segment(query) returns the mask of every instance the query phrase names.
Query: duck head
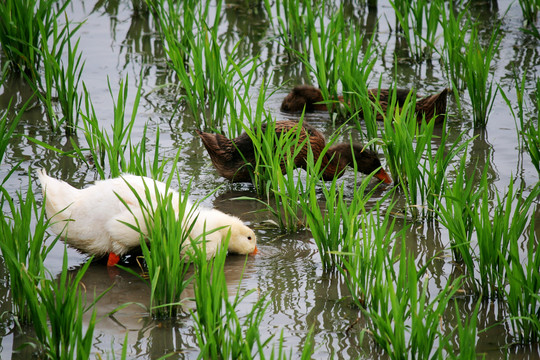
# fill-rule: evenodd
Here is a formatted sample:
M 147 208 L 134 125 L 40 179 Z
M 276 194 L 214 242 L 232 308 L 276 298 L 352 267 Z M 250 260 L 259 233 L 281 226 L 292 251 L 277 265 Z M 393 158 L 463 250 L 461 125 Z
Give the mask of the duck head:
M 224 229 L 227 234 L 230 230 L 230 237 L 228 245 L 228 251 L 233 253 L 240 254 L 257 254 L 257 249 L 256 245 L 257 239 L 255 233 L 239 219 L 234 219 L 236 220 L 231 223 L 229 227 Z
M 321 90 L 311 85 L 297 85 L 284 99 L 281 106 L 281 112 L 301 112 L 305 109 L 306 112 L 321 111 L 326 111 L 327 108 L 325 104 L 318 104 L 316 103 L 324 101 Z
M 340 143 L 329 147 L 328 153 L 332 158 L 331 162 L 334 167 L 328 167 L 329 171 L 325 174 L 322 175 L 325 180 L 331 180 L 332 176 L 337 172 L 338 176 L 342 174 L 343 170 L 346 166 L 354 167 L 356 163 L 356 170 L 365 174 L 370 174 L 378 169 L 379 169 L 373 176 L 387 184 L 392 184 L 392 179 L 383 168 L 377 153 L 366 148 L 360 144 L 356 144 Z M 332 169 L 337 168 L 337 171 Z

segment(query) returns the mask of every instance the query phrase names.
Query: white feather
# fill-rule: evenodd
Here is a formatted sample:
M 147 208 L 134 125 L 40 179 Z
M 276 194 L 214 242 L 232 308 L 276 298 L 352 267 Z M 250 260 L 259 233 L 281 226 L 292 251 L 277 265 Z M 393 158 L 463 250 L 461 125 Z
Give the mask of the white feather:
M 158 194 L 163 197 L 167 191 L 166 185 L 150 178 L 126 174 L 114 179 L 98 181 L 93 185 L 84 189 L 76 189 L 65 182 L 48 176 L 44 170 L 37 170 L 45 200 L 46 213 L 53 223 L 52 230 L 63 237 L 68 244 L 85 253 L 102 256 L 112 252 L 118 255 L 124 254 L 140 245 L 139 233 L 125 224 L 139 225 L 144 234 L 148 234 L 145 224 L 142 208 L 136 194 L 143 200 L 145 205 L 155 208 Z M 235 217 L 213 209 L 198 208 L 189 219 L 183 219 L 183 226 L 196 219 L 189 237 L 194 239 L 217 228 L 222 228 L 205 236 L 208 257 L 213 256 L 230 230 L 229 251 L 244 254 L 253 252 L 256 247 L 256 237 L 252 230 Z M 172 194 L 172 202 L 178 216 L 177 206 L 180 197 L 179 193 L 169 188 L 167 195 Z M 193 205 L 189 202 L 185 213 L 188 214 Z M 149 189 L 150 199 L 148 202 L 145 189 Z

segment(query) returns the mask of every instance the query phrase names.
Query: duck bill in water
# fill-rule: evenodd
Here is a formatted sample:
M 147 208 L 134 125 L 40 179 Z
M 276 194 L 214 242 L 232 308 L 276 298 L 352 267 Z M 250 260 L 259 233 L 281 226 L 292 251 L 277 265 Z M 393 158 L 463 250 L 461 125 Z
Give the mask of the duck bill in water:
M 254 248 L 253 252 L 250 253 L 250 255 L 255 255 L 259 252 L 257 247 L 255 245 L 255 250 Z
M 392 180 L 388 173 L 383 169 L 381 168 L 374 176 L 381 181 L 387 184 L 391 184 L 392 182 Z

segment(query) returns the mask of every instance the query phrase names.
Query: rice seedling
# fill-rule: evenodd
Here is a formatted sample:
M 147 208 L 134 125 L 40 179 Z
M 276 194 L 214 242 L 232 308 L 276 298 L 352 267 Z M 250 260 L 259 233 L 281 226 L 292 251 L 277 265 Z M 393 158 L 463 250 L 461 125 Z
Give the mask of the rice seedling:
M 344 61 L 339 62 L 339 77 L 341 81 L 343 89 L 343 101 L 344 113 L 355 122 L 357 130 L 361 130 L 360 121 L 361 117 L 365 124 L 367 132 L 367 138 L 370 140 L 378 137 L 378 127 L 376 119 L 376 113 L 368 94 L 368 87 L 369 79 L 376 61 L 376 49 L 374 45 L 374 32 L 367 45 L 364 49 L 364 37 L 357 31 L 350 33 L 345 41 L 341 42 L 341 53 L 344 54 Z
M 465 131 L 458 135 L 454 142 L 447 146 L 448 142 L 448 133 L 445 124 L 443 127 L 443 131 L 440 137 L 439 146 L 435 152 L 432 148 L 433 144 L 430 140 L 427 144 L 425 161 L 421 164 L 422 168 L 422 175 L 426 180 L 425 186 L 426 196 L 426 200 L 428 209 L 427 216 L 429 220 L 437 217 L 437 208 L 439 203 L 437 200 L 443 194 L 447 188 L 446 179 L 449 167 L 458 154 L 465 150 L 476 137 L 474 137 L 462 142 Z
M 437 205 L 435 208 L 439 222 L 448 230 L 454 261 L 465 264 L 470 276 L 474 278 L 474 270 L 475 264 L 472 252 L 471 242 L 473 230 L 472 215 L 467 209 L 470 207 L 475 208 L 480 195 L 475 186 L 474 178 L 465 172 L 467 156 L 465 151 L 461 158 L 459 166 L 456 170 L 455 180 L 451 185 L 446 179 L 444 185 L 444 191 L 440 197 L 435 198 Z
M 64 133 L 68 136 L 73 135 L 76 131 L 78 124 L 79 114 L 81 106 L 81 97 L 78 90 L 84 65 L 84 61 L 82 61 L 82 54 L 78 52 L 79 39 L 74 45 L 68 40 L 67 63 L 60 66 L 60 70 L 56 77 L 56 90 L 60 107 L 62 110 L 63 116 L 58 125 L 65 124 Z M 68 31 L 68 39 L 70 39 L 72 32 Z
M 232 303 L 229 300 L 226 280 L 224 273 L 224 267 L 229 237 L 221 244 L 221 248 L 212 260 L 207 260 L 203 233 L 202 247 L 193 247 L 195 271 L 194 289 L 195 293 L 196 311 L 191 313 L 195 323 L 195 331 L 201 352 L 198 356 L 203 359 L 251 359 L 256 357 L 257 353 L 268 344 L 271 338 L 261 342 L 259 328 L 269 303 L 264 297 L 256 302 L 245 320 L 241 322 L 236 312 L 242 301 L 256 290 L 251 290 L 241 296 L 239 288 Z
M 314 184 L 310 182 L 310 186 L 306 188 L 304 196 L 300 197 L 301 208 L 306 217 L 306 221 L 317 246 L 324 269 L 329 269 L 342 264 L 343 259 L 340 253 L 348 253 L 352 251 L 352 245 L 357 239 L 357 234 L 361 232 L 362 225 L 358 218 L 359 214 L 365 211 L 366 204 L 373 194 L 374 189 L 368 192 L 367 187 L 373 175 L 372 174 L 362 179 L 360 186 L 356 185 L 356 172 L 355 179 L 354 197 L 348 202 L 344 195 L 344 184 L 338 185 L 337 178 L 333 180 L 329 187 L 322 182 L 322 190 L 325 206 L 321 209 Z M 315 163 L 308 163 L 308 174 L 317 174 L 321 166 L 321 158 Z
M 447 148 L 448 135 L 445 129 L 442 133 L 438 150 L 433 150 L 433 139 L 434 121 L 418 123 L 414 112 L 416 105 L 416 98 L 411 92 L 400 110 L 396 105 L 394 92 L 391 96 L 391 100 L 386 113 L 382 112 L 379 105 L 377 111 L 384 116 L 384 128 L 381 135 L 383 147 L 392 176 L 398 183 L 405 196 L 408 206 L 407 210 L 415 218 L 421 215 L 431 218 L 436 215 L 433 211 L 439 205 L 435 200 L 443 190 L 443 185 L 448 167 L 456 156 L 465 148 L 472 139 L 460 144 L 461 134 L 456 141 Z
M 339 64 L 344 61 L 341 51 L 341 47 L 334 45 L 343 42 L 345 29 L 345 25 L 342 8 L 333 15 L 328 23 L 326 20 L 325 6 L 321 6 L 320 11 L 315 15 L 312 7 L 307 6 L 307 29 L 309 33 L 309 40 L 311 44 L 314 58 L 315 66 L 312 65 L 308 53 L 302 55 L 301 60 L 304 64 L 316 77 L 324 99 L 328 99 L 329 103 L 335 102 L 337 98 L 337 88 L 339 80 Z M 333 116 L 333 106 L 328 106 L 329 113 Z
M 536 83 L 535 100 L 535 104 L 537 111 L 537 119 L 536 126 L 531 120 L 527 125 L 522 120 L 521 127 L 522 131 L 521 132 L 523 141 L 528 152 L 531 158 L 531 160 L 539 175 L 540 175 L 540 107 L 540 79 L 537 79 Z
M 478 205 L 469 210 L 471 213 L 472 225 L 475 231 L 478 245 L 478 269 L 481 294 L 486 297 L 501 296 L 506 273 L 505 262 L 511 262 L 509 251 L 511 244 L 517 242 L 522 236 L 529 221 L 529 211 L 531 206 L 538 194 L 538 188 L 525 198 L 522 189 L 514 191 L 514 180 L 511 178 L 507 193 L 501 198 L 497 192 L 493 209 L 487 191 L 482 191 Z M 480 186 L 486 189 L 488 185 L 486 175 L 484 171 Z
M 229 112 L 236 112 L 235 88 L 244 85 L 246 94 L 251 85 L 250 81 L 258 66 L 256 58 L 239 59 L 237 52 L 239 44 L 234 47 L 229 55 L 222 55 L 222 46 L 218 38 L 218 26 L 221 20 L 221 1 L 217 1 L 214 20 L 208 19 L 210 1 L 196 9 L 197 2 L 184 3 L 181 8 L 170 1 L 167 6 L 162 5 L 157 8 L 157 17 L 166 45 L 166 50 L 171 67 L 177 76 L 184 89 L 182 97 L 186 102 L 199 128 L 216 129 L 222 129 L 225 120 Z M 193 27 L 198 29 L 197 33 L 193 34 Z M 196 16 L 197 11 L 201 14 Z
M 402 237 L 405 229 L 394 232 L 395 219 L 391 219 L 392 203 L 381 215 L 380 201 L 378 201 L 375 207 L 369 211 L 363 209 L 357 220 L 359 227 L 359 231 L 356 236 L 349 239 L 353 241 L 349 244 L 350 253 L 345 253 L 341 254 L 343 265 L 339 267 L 340 272 L 344 275 L 347 286 L 354 302 L 359 308 L 368 307 L 369 303 L 372 299 L 371 292 L 375 287 L 374 283 L 382 272 L 387 263 L 387 258 L 395 239 Z
M 39 283 L 39 295 L 40 305 L 36 310 L 40 313 L 33 316 L 48 317 L 48 322 L 40 321 L 38 326 L 45 326 L 36 332 L 39 341 L 47 357 L 53 359 L 85 359 L 89 358 L 92 350 L 94 329 L 97 321 L 95 305 L 106 292 L 98 296 L 89 304 L 87 303 L 84 285 L 81 281 L 92 261 L 87 261 L 74 277 L 68 274 L 67 252 L 65 249 L 62 270 L 58 279 L 42 279 Z M 82 316 L 92 309 L 90 319 L 85 321 Z
M 82 115 L 85 137 L 88 144 L 92 161 L 101 179 L 106 179 L 105 170 L 107 164 L 110 170 L 111 177 L 117 177 L 127 169 L 126 150 L 131 140 L 131 134 L 135 121 L 141 93 L 141 85 L 139 85 L 132 110 L 131 117 L 127 123 L 125 122 L 126 112 L 126 104 L 128 92 L 128 79 L 121 81 L 116 101 L 109 84 L 109 90 L 113 99 L 114 115 L 111 135 L 106 131 L 100 127 L 99 122 L 89 95 L 85 88 L 85 102 L 86 114 Z M 80 158 L 87 161 L 81 149 L 74 145 Z
M 441 19 L 440 21 L 443 32 L 444 45 L 442 49 L 441 57 L 443 60 L 447 77 L 452 85 L 452 89 L 461 90 L 465 88 L 465 68 L 466 64 L 465 57 L 465 51 L 467 43 L 466 35 L 470 32 L 472 26 L 467 9 L 463 4 L 463 0 L 458 0 L 457 4 L 453 1 L 449 2 L 448 6 L 441 4 Z M 456 102 L 460 107 L 459 92 L 454 92 Z M 460 11 L 455 10 L 455 7 L 461 8 Z
M 64 11 L 71 1 L 67 1 L 57 6 L 55 0 L 38 1 L 34 0 L 7 0 L 0 3 L 0 42 L 2 45 L 2 50 L 8 59 L 12 70 L 27 74 L 33 84 L 39 77 L 39 70 L 42 65 L 43 60 L 38 50 L 49 40 L 50 33 L 57 21 L 57 19 Z M 43 28 L 47 30 L 45 33 L 41 33 L 39 27 L 43 23 Z
M 502 88 L 499 85 L 499 89 L 513 116 L 516 124 L 516 129 L 518 133 L 518 140 L 520 148 L 524 148 L 529 154 L 533 165 L 540 176 L 540 126 L 538 126 L 538 120 L 535 125 L 534 120 L 526 120 L 525 115 L 526 103 L 525 105 L 526 83 L 526 72 L 524 72 L 520 82 L 515 76 L 514 80 L 514 84 L 516 92 L 517 102 L 517 115 L 514 110 L 512 102 Z M 540 80 L 536 80 L 536 87 L 535 96 L 533 101 L 536 108 L 537 114 L 536 119 L 540 119 Z
M 313 337 L 314 330 L 313 325 L 309 331 L 305 340 L 302 348 L 302 352 L 299 358 L 297 354 L 293 354 L 292 348 L 287 355 L 285 351 L 284 346 L 284 341 L 283 330 L 281 333 L 277 347 L 273 346 L 271 352 L 268 359 L 273 360 L 282 360 L 298 358 L 302 360 L 308 360 L 313 358 L 315 344 L 314 335 Z M 261 359 L 265 360 L 266 358 L 264 351 L 264 345 L 258 342 L 259 351 L 258 355 Z
M 500 85 L 498 86 L 500 93 L 507 105 L 513 116 L 516 127 L 518 138 L 518 144 L 520 148 L 523 148 L 522 137 L 523 137 L 519 125 L 521 125 L 521 129 L 523 130 L 525 122 L 525 98 L 526 88 L 525 90 L 527 70 L 525 70 L 520 82 L 515 71 L 514 72 L 514 77 L 513 77 L 516 94 L 517 102 L 516 101 L 517 109 L 517 114 L 514 110 L 513 103 L 508 97 L 508 96 L 504 90 Z
M 302 0 L 277 0 L 274 5 L 268 0 L 264 0 L 265 8 L 270 18 L 273 18 L 272 7 L 276 9 L 276 16 L 277 26 L 278 35 L 290 60 L 296 53 L 305 54 L 309 52 L 309 48 L 308 35 L 306 31 L 307 23 L 307 7 Z M 272 25 L 276 28 L 275 24 Z
M 73 135 L 76 131 L 82 99 L 79 94 L 78 89 L 84 65 L 82 61 L 82 54 L 78 52 L 79 39 L 72 45 L 72 35 L 82 26 L 82 22 L 70 30 L 70 25 L 66 18 L 66 23 L 60 31 L 57 24 L 53 22 L 53 29 L 45 29 L 40 23 L 39 30 L 42 38 L 46 37 L 48 32 L 52 39 L 52 49 L 47 42 L 43 43 L 39 52 L 43 60 L 44 80 L 37 79 L 36 84 L 29 82 L 36 92 L 47 110 L 49 124 L 53 131 L 58 131 L 63 124 L 65 136 Z M 63 115 L 60 119 L 57 114 L 53 103 L 58 102 Z M 65 46 L 67 45 L 67 66 L 62 59 Z
M 415 61 L 420 62 L 424 60 L 431 60 L 439 24 L 441 5 L 442 1 L 433 1 L 429 2 L 425 0 L 416 1 L 404 0 L 391 1 L 390 2 L 395 12 L 397 20 L 402 30 L 403 35 L 412 54 Z
M 540 79 L 537 79 L 536 84 L 535 99 L 535 106 L 537 110 L 537 119 L 536 124 L 531 120 L 526 122 L 523 115 L 520 116 L 521 128 L 520 134 L 525 148 L 528 152 L 530 156 L 531 160 L 539 175 L 540 175 L 540 119 L 540 96 Z
M 15 133 L 19 123 L 22 117 L 32 98 L 26 102 L 23 106 L 12 119 L 8 119 L 8 113 L 11 106 L 11 100 L 9 103 L 4 113 L 0 115 L 0 164 L 2 164 L 6 151 Z M 2 182 L 2 184 L 7 180 L 7 176 Z
M 408 256 L 403 244 L 399 258 L 398 271 L 394 270 L 391 260 L 378 275 L 374 285 L 371 306 L 361 310 L 370 320 L 370 332 L 379 346 L 381 346 L 391 359 L 414 358 L 439 358 L 443 356 L 444 346 L 447 342 L 447 335 L 442 334 L 440 328 L 440 320 L 450 300 L 459 287 L 460 279 L 447 283 L 434 299 L 430 299 L 427 284 L 426 266 L 416 269 L 414 256 Z
M 528 243 L 529 243 L 524 264 L 521 263 L 520 251 L 517 241 L 510 243 L 509 255 L 510 261 L 505 263 L 508 285 L 504 290 L 508 308 L 513 335 L 518 339 L 520 343 L 536 343 L 540 337 L 540 322 L 539 318 L 540 310 L 540 298 L 538 294 L 540 293 L 540 252 L 536 251 L 536 245 L 538 241 L 534 228 L 534 222 L 531 221 Z
M 5 188 L 0 187 L 2 209 L 7 203 L 8 211 L 0 212 L 0 230 L 3 239 L 0 243 L 0 250 L 10 275 L 10 282 L 13 311 L 19 323 L 26 324 L 33 322 L 32 308 L 38 306 L 36 282 L 43 273 L 43 262 L 57 241 L 58 237 L 47 243 L 48 237 L 47 230 L 50 224 L 46 217 L 44 208 L 38 208 L 32 188 L 32 183 L 29 176 L 28 189 L 25 196 L 18 192 L 15 202 Z
M 190 241 L 189 235 L 193 227 L 195 219 L 190 222 L 185 219 L 192 219 L 196 208 L 189 205 L 188 198 L 191 184 L 188 184 L 187 188 L 183 194 L 176 199 L 171 192 L 166 191 L 166 195 L 158 195 L 155 200 L 156 206 L 151 206 L 153 194 L 159 194 L 157 189 L 145 189 L 145 195 L 141 196 L 132 189 L 137 198 L 144 215 L 144 224 L 126 225 L 141 233 L 141 246 L 147 267 L 149 283 L 151 290 L 151 312 L 154 318 L 159 319 L 176 317 L 181 307 L 181 295 L 183 291 L 192 280 L 186 276 L 190 265 L 189 254 L 182 250 L 189 245 Z M 173 171 L 166 181 L 167 190 L 172 180 Z M 140 229 L 148 229 L 146 234 Z M 152 244 L 151 251 L 147 241 Z M 126 208 L 131 209 L 128 205 L 124 203 Z
M 538 11 L 540 10 L 540 4 L 538 0 L 519 0 L 518 2 L 522 10 L 522 13 L 525 20 L 525 26 L 530 26 L 535 27 L 535 25 L 537 18 Z
M 146 1 L 155 19 L 160 26 L 161 32 L 169 46 L 170 51 L 176 51 L 168 56 L 173 55 L 170 60 L 187 63 L 191 51 L 190 44 L 190 39 L 194 38 L 194 31 L 197 19 L 196 9 L 198 1 L 190 0 L 180 3 L 169 0 L 165 1 Z M 207 2 L 202 17 L 206 18 L 208 11 L 208 6 L 209 2 Z
M 403 105 L 401 110 L 396 105 L 395 91 L 394 92 L 386 114 L 384 114 L 384 131 L 382 131 L 381 137 L 384 145 L 383 148 L 392 177 L 399 185 L 404 194 L 413 217 L 415 217 L 419 214 L 417 205 L 423 205 L 427 192 L 427 187 L 419 164 L 427 149 L 427 144 L 431 142 L 434 125 L 433 121 L 427 123 L 423 122 L 420 127 L 417 123 L 414 111 L 416 102 L 415 95 L 411 92 Z
M 452 353 L 448 354 L 453 358 L 460 359 L 477 359 L 476 348 L 478 337 L 478 330 L 477 326 L 478 314 L 481 302 L 481 300 L 477 301 L 473 313 L 466 317 L 462 323 L 461 319 L 462 315 L 459 310 L 456 299 L 454 300 L 455 316 L 458 321 L 457 326 L 457 332 L 459 347 L 459 354 Z
M 300 169 L 296 169 L 295 160 L 303 147 L 308 146 L 308 137 L 300 141 L 303 117 L 301 118 L 295 131 L 290 131 L 286 133 L 276 133 L 274 120 L 267 119 L 265 131 L 262 131 L 262 123 L 255 125 L 258 130 L 245 127 L 247 133 L 252 140 L 255 149 L 256 161 L 253 173 L 254 183 L 259 191 L 259 195 L 266 195 L 266 200 L 254 199 L 265 205 L 267 210 L 271 212 L 277 220 L 279 228 L 286 232 L 295 232 L 305 226 L 305 220 L 300 213 L 300 199 L 304 191 L 304 184 L 298 177 Z M 308 177 L 307 182 L 316 182 L 320 177 Z
M 278 177 L 277 173 L 285 169 L 286 161 L 287 157 L 298 152 L 301 147 L 298 142 L 301 125 L 298 126 L 298 131 L 292 131 L 285 134 L 281 137 L 276 134 L 275 127 L 275 120 L 268 112 L 265 108 L 265 103 L 267 99 L 266 91 L 267 87 L 266 84 L 260 88 L 255 108 L 253 108 L 248 98 L 238 97 L 241 110 L 237 118 L 237 114 L 233 115 L 231 123 L 229 127 L 229 137 L 236 135 L 233 129 L 238 128 L 242 130 L 248 135 L 252 142 L 255 156 L 255 161 L 245 165 L 250 173 L 251 181 L 254 186 L 256 191 L 259 196 L 268 195 L 271 191 L 271 187 L 279 192 L 277 185 L 278 181 Z M 303 120 L 303 115 L 300 120 L 300 125 Z M 247 124 L 243 121 L 247 120 Z M 262 128 L 266 125 L 266 129 Z M 272 184 L 273 179 L 275 183 Z
M 130 144 L 129 156 L 126 164 L 122 171 L 132 174 L 144 176 L 149 176 L 154 179 L 161 180 L 165 178 L 165 166 L 169 163 L 168 159 L 160 159 L 158 150 L 160 147 L 160 132 L 159 127 L 156 128 L 154 150 L 155 148 L 154 154 L 151 160 L 146 157 L 149 155 L 147 132 L 147 126 L 145 123 L 142 136 L 141 141 L 135 145 Z M 172 161 L 177 164 L 180 154 L 180 149 L 178 149 L 176 156 Z
M 478 27 L 474 26 L 471 33 L 468 46 L 465 55 L 465 77 L 467 89 L 473 110 L 473 122 L 475 127 L 482 128 L 487 126 L 488 116 L 492 108 L 499 88 L 493 86 L 494 77 L 491 73 L 491 64 L 502 40 L 502 36 L 499 36 L 500 32 L 500 26 L 497 26 L 492 33 L 489 43 L 484 47 L 481 43 L 478 34 Z
M 468 276 L 472 283 L 474 291 L 485 297 L 502 296 L 507 270 L 511 261 L 510 248 L 521 238 L 529 220 L 529 211 L 534 199 L 538 194 L 538 187 L 524 199 L 523 190 L 514 191 L 514 180 L 511 179 L 507 192 L 502 199 L 497 192 L 495 204 L 492 205 L 487 193 L 487 166 L 484 170 L 478 189 L 474 189 L 472 179 L 467 179 L 464 173 L 464 157 L 462 161 L 455 182 L 451 187 L 447 186 L 445 194 L 446 205 L 439 203 L 438 214 L 441 223 L 448 229 L 452 245 L 453 254 L 455 259 L 465 264 Z M 476 235 L 477 247 L 475 251 L 472 244 L 474 239 L 472 235 Z

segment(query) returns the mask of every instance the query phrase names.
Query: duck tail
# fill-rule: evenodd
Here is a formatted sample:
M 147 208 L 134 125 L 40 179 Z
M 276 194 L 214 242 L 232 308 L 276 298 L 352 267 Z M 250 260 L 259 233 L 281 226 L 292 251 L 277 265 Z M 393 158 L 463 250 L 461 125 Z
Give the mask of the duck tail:
M 61 212 L 71 204 L 78 196 L 78 190 L 63 181 L 48 176 L 44 169 L 39 169 L 37 174 L 41 184 L 42 190 L 45 200 L 45 206 L 47 214 L 50 219 L 53 216 L 58 217 L 61 221 L 65 215 L 56 214 Z
M 430 121 L 436 116 L 439 121 L 439 115 L 444 115 L 447 110 L 447 96 L 450 90 L 449 88 L 445 88 L 440 92 L 436 94 L 425 97 L 417 101 L 417 110 L 418 120 L 420 121 L 422 116 L 426 115 L 425 116 L 426 121 Z

